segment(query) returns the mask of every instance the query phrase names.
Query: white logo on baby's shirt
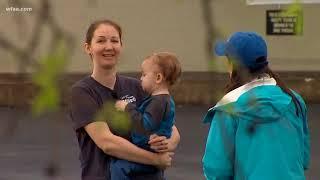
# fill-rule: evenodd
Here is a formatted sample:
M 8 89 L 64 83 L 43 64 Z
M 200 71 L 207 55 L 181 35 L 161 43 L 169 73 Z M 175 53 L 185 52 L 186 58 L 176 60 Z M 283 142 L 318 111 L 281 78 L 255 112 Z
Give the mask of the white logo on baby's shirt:
M 133 96 L 129 95 L 125 95 L 125 96 L 120 97 L 120 99 L 126 101 L 126 102 L 131 103 L 136 102 L 136 98 Z

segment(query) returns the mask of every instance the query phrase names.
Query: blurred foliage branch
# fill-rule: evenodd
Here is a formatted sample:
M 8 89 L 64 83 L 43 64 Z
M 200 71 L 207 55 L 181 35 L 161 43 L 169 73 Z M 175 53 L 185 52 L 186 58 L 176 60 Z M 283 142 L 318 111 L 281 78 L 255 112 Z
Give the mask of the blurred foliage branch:
M 213 19 L 213 15 L 211 5 L 211 0 L 202 0 L 201 3 L 203 14 L 203 18 L 206 31 L 206 49 L 209 57 L 211 57 L 210 59 L 212 58 L 213 54 L 212 52 L 213 48 L 213 44 L 215 37 L 214 23 L 212 19 Z
M 214 47 L 214 43 L 215 43 L 218 36 L 220 38 L 224 36 L 224 34 L 219 31 L 216 27 L 213 19 L 214 19 L 213 9 L 212 6 L 213 0 L 201 0 L 201 6 L 203 14 L 202 15 L 203 20 L 205 28 L 205 46 L 207 54 L 208 60 L 208 70 L 210 71 L 214 71 L 219 69 L 215 60 L 215 57 L 213 51 Z
M 303 8 L 301 2 L 301 0 L 295 0 L 295 2 L 291 4 L 287 7 L 283 13 L 284 16 L 292 17 L 296 17 L 297 19 L 296 25 L 295 27 L 295 31 L 296 35 L 302 35 L 303 31 Z
M 39 0 L 37 6 L 25 0 L 7 0 L 7 5 L 15 7 L 27 7 L 32 8 L 32 15 L 34 15 L 35 21 L 31 34 L 27 36 L 29 38 L 26 46 L 22 48 L 16 45 L 11 41 L 2 35 L 0 35 L 0 48 L 1 48 L 15 56 L 17 61 L 19 73 L 23 75 L 29 67 L 31 69 L 35 72 L 32 76 L 33 82 L 38 86 L 39 90 L 37 95 L 34 100 L 33 111 L 36 114 L 40 114 L 43 112 L 56 109 L 59 104 L 60 95 L 58 85 L 58 79 L 57 77 L 63 73 L 68 60 L 74 49 L 74 40 L 73 36 L 59 25 L 53 15 L 51 0 Z M 37 57 L 35 52 L 38 47 L 41 46 L 41 38 L 45 27 L 49 29 L 51 38 L 49 44 L 47 57 L 41 58 Z M 12 17 L 18 27 L 17 29 L 20 33 L 22 37 L 25 36 L 23 30 L 27 28 L 25 21 L 26 16 L 18 15 Z M 25 75 L 20 78 L 27 78 Z
M 128 134 L 132 126 L 129 115 L 127 112 L 119 111 L 114 107 L 114 103 L 110 103 L 105 103 L 101 109 L 96 115 L 94 119 L 96 120 L 94 121 L 99 121 L 108 122 L 106 123 L 110 126 L 109 127 L 115 130 L 119 133 L 123 135 L 124 135 Z
M 29 7 L 33 9 L 32 13 L 35 17 L 35 24 L 29 39 L 27 44 L 24 48 L 20 48 L 8 39 L 0 35 L 0 47 L 7 51 L 15 56 L 19 66 L 19 72 L 25 72 L 27 68 L 31 68 L 36 70 L 39 68 L 38 57 L 35 57 L 35 49 L 41 45 L 41 37 L 43 30 L 46 26 L 48 27 L 52 36 L 51 37 L 49 51 L 54 49 L 60 39 L 64 39 L 67 44 L 68 51 L 72 52 L 74 45 L 74 39 L 70 33 L 65 31 L 56 21 L 53 17 L 52 7 L 49 0 L 38 0 L 39 4 L 37 8 L 31 3 L 27 1 L 17 0 L 7 0 L 8 6 L 20 7 L 25 6 Z M 22 32 L 22 36 L 25 36 L 22 31 L 27 27 L 25 23 L 25 16 L 17 15 L 18 16 L 13 16 L 14 20 L 18 27 L 17 30 Z
M 63 41 L 61 41 L 51 54 L 43 58 L 40 62 L 39 70 L 33 74 L 32 79 L 35 85 L 40 89 L 38 93 L 34 99 L 32 108 L 34 115 L 39 115 L 48 111 L 54 111 L 58 110 L 60 103 L 60 96 L 58 82 L 60 75 L 64 72 L 67 62 L 67 57 L 66 49 L 64 46 Z

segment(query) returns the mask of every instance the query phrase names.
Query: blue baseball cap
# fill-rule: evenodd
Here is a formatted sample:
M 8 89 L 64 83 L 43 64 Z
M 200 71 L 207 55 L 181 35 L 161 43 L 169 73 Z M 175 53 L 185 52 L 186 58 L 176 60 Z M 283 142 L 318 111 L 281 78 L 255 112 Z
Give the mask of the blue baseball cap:
M 237 61 L 246 67 L 251 71 L 255 71 L 260 69 L 264 67 L 268 64 L 267 55 L 267 46 L 265 40 L 258 34 L 254 32 L 237 32 L 232 34 L 229 39 L 225 42 L 220 42 L 216 43 L 215 48 L 215 53 L 219 56 L 227 56 L 229 59 Z

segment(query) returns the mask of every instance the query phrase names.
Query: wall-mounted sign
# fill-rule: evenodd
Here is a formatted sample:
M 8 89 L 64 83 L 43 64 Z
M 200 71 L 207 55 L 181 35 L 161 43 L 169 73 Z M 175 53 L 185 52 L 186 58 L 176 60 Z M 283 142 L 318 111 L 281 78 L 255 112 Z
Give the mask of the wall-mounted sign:
M 300 35 L 302 34 L 302 30 L 303 24 L 302 26 L 302 21 L 298 23 L 298 18 L 299 15 L 290 14 L 286 14 L 284 10 L 267 10 L 266 13 L 266 34 L 269 35 Z

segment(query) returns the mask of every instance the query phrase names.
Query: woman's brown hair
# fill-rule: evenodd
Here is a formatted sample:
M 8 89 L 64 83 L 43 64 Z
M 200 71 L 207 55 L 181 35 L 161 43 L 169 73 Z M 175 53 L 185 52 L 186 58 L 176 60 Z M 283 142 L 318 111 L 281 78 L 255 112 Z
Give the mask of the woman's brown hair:
M 226 93 L 227 93 L 243 85 L 249 81 L 254 78 L 260 78 L 258 77 L 264 74 L 268 74 L 268 75 L 276 80 L 277 84 L 282 90 L 285 93 L 289 95 L 292 99 L 295 105 L 296 109 L 296 114 L 298 115 L 300 111 L 301 113 L 302 108 L 297 98 L 294 94 L 293 91 L 288 88 L 284 82 L 280 79 L 279 75 L 273 72 L 267 65 L 264 67 L 258 70 L 254 71 L 249 71 L 248 69 L 241 65 L 235 65 L 233 62 L 233 67 L 229 83 L 226 85 L 225 89 Z
M 89 27 L 87 31 L 86 36 L 85 42 L 90 45 L 95 31 L 99 26 L 99 25 L 104 24 L 110 25 L 116 29 L 118 31 L 120 39 L 120 43 L 122 44 L 122 30 L 120 26 L 121 25 L 119 25 L 115 22 L 111 20 L 105 19 L 101 20 L 98 20 L 93 22 Z

